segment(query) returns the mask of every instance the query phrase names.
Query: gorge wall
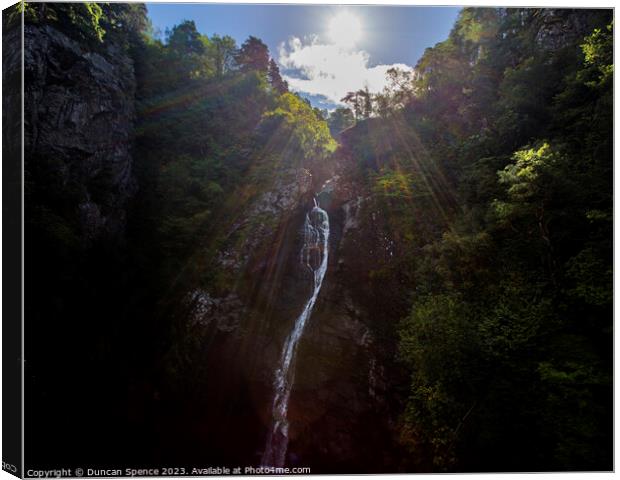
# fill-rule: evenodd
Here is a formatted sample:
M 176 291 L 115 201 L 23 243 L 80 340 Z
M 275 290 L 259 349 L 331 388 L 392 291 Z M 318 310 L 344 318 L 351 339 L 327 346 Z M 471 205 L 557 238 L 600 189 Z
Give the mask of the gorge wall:
M 74 454 L 95 460 L 99 457 L 92 445 L 109 440 L 109 434 L 92 443 L 70 439 L 56 446 L 53 432 L 61 428 L 78 428 L 82 425 L 95 430 L 126 424 L 124 392 L 127 388 L 128 350 L 123 340 L 129 343 L 131 328 L 125 314 L 129 302 L 132 271 L 125 258 L 128 208 L 138 186 L 133 174 L 132 148 L 136 115 L 134 61 L 119 42 L 87 42 L 78 30 L 42 21 L 26 22 L 24 30 L 24 144 L 25 238 L 26 338 L 27 346 L 26 383 L 28 417 L 25 447 L 41 465 L 67 461 Z M 71 394 L 71 384 L 82 386 Z
M 96 50 L 49 25 L 39 26 L 26 25 L 24 32 L 25 104 L 25 123 L 24 127 L 27 182 L 37 188 L 30 193 L 48 206 L 52 197 L 58 209 L 50 213 L 57 216 L 62 228 L 67 227 L 85 244 L 90 244 L 102 238 L 107 242 L 122 239 L 126 222 L 128 201 L 137 188 L 132 173 L 131 147 L 135 117 L 135 95 L 136 83 L 132 58 L 116 43 L 107 43 Z M 37 217 L 39 212 L 31 210 L 30 215 Z
M 386 363 L 393 364 L 394 346 L 375 332 L 376 326 L 388 320 L 368 296 L 372 294 L 366 281 L 353 282 L 352 278 L 365 279 L 376 265 L 375 256 L 380 255 L 381 230 L 368 232 L 362 185 L 345 180 L 355 164 L 345 154 L 311 171 L 304 168 L 288 170 L 234 222 L 221 249 L 216 256 L 216 268 L 226 272 L 237 280 L 231 289 L 219 294 L 197 288 L 188 292 L 185 300 L 188 313 L 182 341 L 168 358 L 172 369 L 167 383 L 174 386 L 166 395 L 182 400 L 186 414 L 172 417 L 171 422 L 186 424 L 190 416 L 196 427 L 194 445 L 204 451 L 205 458 L 225 459 L 232 464 L 258 464 L 264 448 L 271 417 L 274 375 L 284 343 L 312 288 L 311 276 L 301 265 L 300 253 L 303 241 L 303 222 L 315 196 L 330 218 L 330 256 L 324 283 L 298 348 L 294 383 L 289 406 L 290 440 L 286 465 L 312 465 L 315 472 L 390 471 L 400 468 L 395 427 L 400 406 L 391 402 L 399 396 L 385 396 L 395 377 L 386 378 Z M 176 455 L 187 458 L 197 455 L 197 451 L 188 452 L 185 446 Z M 179 385 L 178 378 L 189 378 L 190 385 Z

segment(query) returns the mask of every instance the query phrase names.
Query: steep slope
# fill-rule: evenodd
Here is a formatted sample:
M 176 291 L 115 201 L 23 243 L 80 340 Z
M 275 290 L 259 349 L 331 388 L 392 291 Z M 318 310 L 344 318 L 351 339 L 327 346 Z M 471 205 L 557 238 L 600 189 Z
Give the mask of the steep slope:
M 399 455 L 397 421 L 402 408 L 398 394 L 386 394 L 395 387 L 402 389 L 406 382 L 402 370 L 394 364 L 395 339 L 393 323 L 399 318 L 389 304 L 394 291 L 383 292 L 367 280 L 392 257 L 384 224 L 372 220 L 377 214 L 370 192 L 356 172 L 357 162 L 345 145 L 327 162 L 288 172 L 288 181 L 278 181 L 272 189 L 258 197 L 232 225 L 212 267 L 236 280 L 220 295 L 202 289 L 192 290 L 187 295 L 188 314 L 183 343 L 177 347 L 172 377 L 189 376 L 192 401 L 185 403 L 198 427 L 196 444 L 208 446 L 209 458 L 225 458 L 231 462 L 258 462 L 265 446 L 270 422 L 275 371 L 283 344 L 310 293 L 312 282 L 300 258 L 304 234 L 303 222 L 315 196 L 330 218 L 330 256 L 324 283 L 299 344 L 289 408 L 289 446 L 286 465 L 312 465 L 315 472 L 358 471 L 393 471 L 410 467 Z M 237 435 L 244 430 L 243 442 Z M 187 451 L 178 455 L 196 455 Z
M 132 174 L 131 140 L 135 118 L 134 96 L 136 85 L 132 59 L 115 44 L 109 44 L 101 53 L 88 48 L 51 26 L 26 25 L 24 32 L 25 46 L 25 121 L 26 167 L 27 181 L 38 188 L 30 193 L 39 203 L 50 203 L 50 198 L 62 206 L 62 210 L 52 212 L 71 228 L 75 228 L 80 242 L 91 244 L 103 237 L 110 237 L 111 241 L 118 240 L 124 233 L 127 203 L 136 187 Z M 33 222 L 44 221 L 37 210 L 30 211 Z
M 60 428 L 78 428 L 85 417 L 94 430 L 102 425 L 122 423 L 122 402 L 115 393 L 125 385 L 121 359 L 127 350 L 123 344 L 123 314 L 128 296 L 131 272 L 123 256 L 129 204 L 138 187 L 133 174 L 132 142 L 136 117 L 134 95 L 136 87 L 133 61 L 121 43 L 111 40 L 105 43 L 85 41 L 78 30 L 51 22 L 28 20 L 24 29 L 25 54 L 24 127 L 25 151 L 25 230 L 26 334 L 27 349 L 26 384 L 28 416 L 26 446 L 40 464 L 69 461 L 69 453 L 91 455 L 83 442 L 67 440 L 61 451 L 49 447 L 54 441 L 52 432 Z M 80 392 L 71 394 L 69 385 L 80 382 Z M 107 392 L 100 392 L 102 382 L 111 385 Z M 92 411 L 102 411 L 98 417 L 89 416 Z M 54 372 L 67 372 L 58 377 Z

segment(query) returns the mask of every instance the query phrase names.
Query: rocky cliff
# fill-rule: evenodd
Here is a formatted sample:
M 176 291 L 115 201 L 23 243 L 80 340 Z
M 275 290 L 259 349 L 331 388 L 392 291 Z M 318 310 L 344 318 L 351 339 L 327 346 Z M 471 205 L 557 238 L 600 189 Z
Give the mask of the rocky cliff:
M 25 139 L 26 179 L 36 190 L 31 191 L 46 208 L 54 204 L 52 215 L 57 216 L 60 224 L 74 230 L 83 245 L 88 245 L 103 238 L 117 241 L 122 237 L 126 220 L 126 204 L 136 187 L 132 174 L 131 140 L 135 116 L 134 95 L 136 87 L 132 59 L 117 45 L 109 41 L 94 49 L 68 36 L 52 26 L 26 25 L 24 32 L 25 50 L 24 64 L 25 72 Z M 30 212 L 36 217 L 49 215 L 41 212 Z
M 241 217 L 233 221 L 211 268 L 234 280 L 224 290 L 212 291 L 198 287 L 188 292 L 185 300 L 188 313 L 184 322 L 182 338 L 168 359 L 171 391 L 164 392 L 164 397 L 181 398 L 196 426 L 195 443 L 208 452 L 205 457 L 256 465 L 264 448 L 270 421 L 274 373 L 284 341 L 310 292 L 312 283 L 300 260 L 305 214 L 311 209 L 314 195 L 329 215 L 331 228 L 329 263 L 322 290 L 299 346 L 295 379 L 289 407 L 290 437 L 287 465 L 312 465 L 316 473 L 342 471 L 377 472 L 398 469 L 398 450 L 394 426 L 401 406 L 389 403 L 398 395 L 385 395 L 395 378 L 386 378 L 386 367 L 392 367 L 394 354 L 392 346 L 381 337 L 386 314 L 375 301 L 368 281 L 370 273 L 384 259 L 381 244 L 387 234 L 379 228 L 372 228 L 372 202 L 364 187 L 355 182 L 355 160 L 344 149 L 326 164 L 276 173 L 272 188 L 257 196 Z M 191 452 L 177 452 L 178 458 L 191 458 Z M 171 423 L 185 422 L 176 412 Z M 189 384 L 172 379 L 189 378 Z
M 72 429 L 85 424 L 96 430 L 98 425 L 124 424 L 122 393 L 127 387 L 121 372 L 127 370 L 127 355 L 137 347 L 125 348 L 122 339 L 130 336 L 131 323 L 124 315 L 130 290 L 130 269 L 123 262 L 128 203 L 137 187 L 132 174 L 132 139 L 135 115 L 134 98 L 135 82 L 132 59 L 114 42 L 91 44 L 69 36 L 51 24 L 27 24 L 24 29 L 25 53 L 24 127 L 25 145 L 25 265 L 27 340 L 26 388 L 31 421 L 26 434 L 28 451 L 42 463 L 70 461 L 63 452 L 86 456 L 91 449 L 86 442 L 67 439 L 59 443 L 48 433 L 63 428 Z M 80 382 L 80 393 L 69 393 L 68 384 Z M 108 393 L 99 391 L 103 382 L 109 385 Z

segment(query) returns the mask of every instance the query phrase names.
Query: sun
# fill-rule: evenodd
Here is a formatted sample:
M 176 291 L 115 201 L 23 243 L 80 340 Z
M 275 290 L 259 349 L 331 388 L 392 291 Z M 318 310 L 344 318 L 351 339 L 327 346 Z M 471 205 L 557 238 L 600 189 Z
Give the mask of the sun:
M 347 11 L 342 11 L 332 18 L 329 22 L 328 33 L 331 40 L 336 45 L 344 47 L 352 47 L 360 40 L 362 33 L 362 26 L 359 18 L 355 15 Z

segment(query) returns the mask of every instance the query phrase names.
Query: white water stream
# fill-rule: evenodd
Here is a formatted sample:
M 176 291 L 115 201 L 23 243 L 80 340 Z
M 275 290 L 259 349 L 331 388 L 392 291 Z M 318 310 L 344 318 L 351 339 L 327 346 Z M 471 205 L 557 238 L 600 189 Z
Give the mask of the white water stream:
M 304 227 L 304 241 L 301 253 L 301 263 L 304 268 L 308 268 L 313 276 L 313 290 L 302 311 L 295 321 L 293 328 L 285 342 L 278 367 L 275 372 L 274 389 L 274 398 L 272 408 L 272 422 L 261 464 L 265 466 L 280 467 L 284 466 L 288 444 L 288 429 L 289 425 L 287 416 L 290 395 L 294 380 L 295 372 L 294 368 L 297 345 L 303 333 L 307 321 L 310 317 L 321 287 L 327 269 L 328 259 L 329 233 L 329 218 L 327 212 L 320 208 L 315 198 L 313 208 L 306 216 Z

